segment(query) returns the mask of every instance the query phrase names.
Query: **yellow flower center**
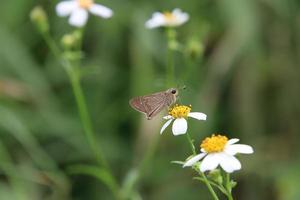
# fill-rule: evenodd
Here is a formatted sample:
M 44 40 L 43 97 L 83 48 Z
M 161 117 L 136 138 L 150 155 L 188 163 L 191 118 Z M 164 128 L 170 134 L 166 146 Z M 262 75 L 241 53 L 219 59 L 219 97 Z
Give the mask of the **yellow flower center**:
M 170 115 L 175 118 L 184 118 L 188 117 L 188 113 L 189 114 L 191 110 L 191 106 L 177 105 L 177 103 L 174 107 L 169 110 L 169 115 Z
M 165 18 L 166 21 L 172 21 L 176 18 L 175 17 L 172 13 L 167 11 L 168 12 L 164 12 L 163 14 Z
M 80 7 L 85 9 L 89 9 L 93 4 L 94 3 L 93 0 L 77 0 L 79 4 Z
M 226 136 L 218 135 L 214 135 L 214 133 L 211 137 L 207 137 L 203 140 L 201 145 L 199 146 L 202 148 L 208 153 L 212 153 L 219 152 L 223 151 L 227 142 L 228 142 L 228 138 Z

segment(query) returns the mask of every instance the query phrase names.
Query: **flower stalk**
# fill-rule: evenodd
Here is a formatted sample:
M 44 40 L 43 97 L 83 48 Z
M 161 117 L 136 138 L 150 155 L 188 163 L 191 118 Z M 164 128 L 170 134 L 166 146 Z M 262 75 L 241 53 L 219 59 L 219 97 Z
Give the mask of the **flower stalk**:
M 92 150 L 93 151 L 98 162 L 105 167 L 108 167 L 107 163 L 102 154 L 96 142 L 95 137 L 94 131 L 92 126 L 90 116 L 87 109 L 86 102 L 82 89 L 80 82 L 80 75 L 79 71 L 74 68 L 70 67 L 66 67 L 67 73 L 68 74 L 75 98 L 77 105 L 79 113 L 88 142 Z
M 219 200 L 219 199 L 217 195 L 211 185 L 206 176 L 203 172 L 199 171 L 199 175 L 202 177 L 204 182 L 208 189 L 214 200 Z
M 207 187 L 214 200 L 219 200 L 218 196 L 217 195 L 212 187 L 205 174 L 199 170 L 197 170 L 203 181 Z M 193 141 L 188 133 L 187 134 L 186 133 L 187 137 L 187 138 L 190 145 L 190 147 L 193 153 L 193 155 L 196 155 L 195 147 L 193 143 Z
M 110 170 L 109 166 L 98 144 L 97 144 L 90 116 L 88 110 L 85 98 L 80 82 L 81 78 L 80 67 L 80 56 L 77 56 L 70 58 L 68 56 L 64 56 L 68 53 L 75 54 L 81 51 L 83 30 L 78 30 L 79 35 L 78 40 L 78 44 L 75 51 L 67 50 L 63 51 L 59 48 L 54 40 L 48 31 L 44 32 L 40 32 L 47 45 L 52 53 L 55 57 L 60 63 L 65 70 L 69 78 L 72 88 L 76 102 L 79 114 L 88 143 L 99 165 L 99 169 L 104 171 L 109 180 L 111 180 L 114 186 L 112 187 L 110 183 L 105 183 L 110 189 L 112 193 L 116 199 L 122 199 L 119 191 L 119 187 L 115 178 Z
M 226 187 L 228 200 L 233 200 L 232 193 L 232 187 L 231 183 L 230 174 L 228 173 L 226 173 Z
M 176 43 L 176 31 L 172 28 L 168 28 L 166 29 L 167 43 L 167 61 L 166 78 L 166 83 L 167 87 L 172 87 L 174 84 L 175 72 L 174 55 L 174 50 Z
M 192 139 L 191 138 L 189 132 L 188 134 L 188 131 L 186 135 L 189 143 L 192 151 L 194 156 L 195 154 L 196 156 L 196 152 L 194 144 Z

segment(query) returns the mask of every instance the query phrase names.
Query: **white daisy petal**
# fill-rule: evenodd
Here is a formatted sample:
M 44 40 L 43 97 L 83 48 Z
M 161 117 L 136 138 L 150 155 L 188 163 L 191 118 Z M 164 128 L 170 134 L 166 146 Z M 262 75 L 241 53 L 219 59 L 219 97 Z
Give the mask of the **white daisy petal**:
M 73 11 L 78 8 L 78 3 L 75 1 L 63 1 L 59 3 L 58 3 L 56 7 L 56 11 L 59 16 L 67 16 L 71 14 L 72 12 Z
M 151 28 L 156 28 L 164 25 L 165 24 L 165 20 L 163 14 L 157 12 L 153 14 L 152 18 L 148 20 L 145 24 L 146 28 L 153 29 Z
M 162 18 L 165 16 L 160 12 L 155 12 L 152 14 L 152 18 Z
M 183 134 L 185 134 L 187 130 L 187 121 L 183 118 L 179 118 L 175 120 L 172 127 L 172 131 L 175 136 Z
M 169 119 L 162 127 L 160 131 L 160 134 L 162 134 L 165 129 L 169 126 L 173 119 Z
M 252 154 L 254 152 L 252 147 L 248 145 L 242 144 L 235 144 L 227 146 L 225 150 L 228 154 L 233 155 L 238 154 L 236 153 L 248 154 Z
M 177 26 L 182 24 L 186 22 L 187 20 L 188 22 L 189 16 L 188 14 L 181 11 L 181 10 L 177 8 L 173 10 L 172 13 L 175 17 L 176 15 L 176 23 L 172 24 L 176 26 Z
M 90 7 L 89 11 L 93 14 L 104 18 L 109 18 L 113 15 L 113 11 L 109 8 L 99 4 L 94 4 Z
M 74 11 L 73 11 L 70 17 L 69 22 L 72 25 L 77 27 L 81 27 L 85 25 L 87 21 L 88 17 L 88 12 L 86 10 L 82 9 L 78 9 Z
M 180 23 L 181 24 L 182 24 L 188 21 L 189 17 L 190 16 L 186 13 L 183 13 L 180 17 L 179 19 Z
M 197 161 L 201 160 L 205 155 L 208 155 L 205 153 L 201 153 L 197 155 L 188 160 L 183 166 L 184 167 L 190 166 L 194 165 Z
M 190 117 L 194 118 L 198 120 L 206 120 L 207 116 L 206 114 L 199 112 L 190 112 L 188 115 L 188 117 Z
M 240 139 L 234 138 L 229 140 L 228 139 L 227 145 L 229 145 L 237 143 L 239 140 Z
M 163 119 L 169 120 L 167 119 L 172 119 L 174 118 L 170 115 L 166 115 L 168 116 L 164 116 Z
M 227 153 L 223 153 L 221 154 L 220 155 L 220 164 L 223 169 L 228 173 L 232 173 L 234 171 L 239 170 L 241 169 L 241 165 L 240 161 L 233 156 L 231 155 L 225 154 Z
M 182 13 L 181 9 L 177 8 L 175 8 L 172 12 L 173 15 L 178 15 L 182 14 Z
M 210 171 L 214 169 L 218 166 L 220 162 L 219 153 L 212 153 L 210 154 L 209 154 L 205 157 L 201 163 L 200 168 L 201 171 L 204 172 L 209 170 Z

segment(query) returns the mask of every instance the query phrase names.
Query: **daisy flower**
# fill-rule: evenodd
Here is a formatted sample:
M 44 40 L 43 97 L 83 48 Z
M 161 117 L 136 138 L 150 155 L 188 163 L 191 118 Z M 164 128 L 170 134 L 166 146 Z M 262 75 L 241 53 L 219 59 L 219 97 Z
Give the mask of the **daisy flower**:
M 70 24 L 77 27 L 81 27 L 85 25 L 88 19 L 88 12 L 89 12 L 97 16 L 99 16 L 103 18 L 109 18 L 113 15 L 113 11 L 110 9 L 102 5 L 94 3 L 94 1 L 92 0 L 66 0 L 68 1 L 63 1 L 57 4 L 56 9 L 57 14 L 62 17 L 69 16 L 70 16 L 69 20 L 69 24 Z
M 239 153 L 246 154 L 251 154 L 254 152 L 252 147 L 248 145 L 242 144 L 235 144 L 240 140 L 235 138 L 228 140 L 227 136 L 217 135 L 213 135 L 210 137 L 208 137 L 203 140 L 201 146 L 200 144 L 201 149 L 201 153 L 189 159 L 182 167 L 193 166 L 197 162 L 203 158 L 204 158 L 200 165 L 200 171 L 204 172 L 209 171 L 216 169 L 220 165 L 227 173 L 231 173 L 237 170 L 241 170 L 241 164 L 238 159 L 234 155 Z
M 181 10 L 177 8 L 170 12 L 162 12 L 164 13 L 159 12 L 155 12 L 152 16 L 152 18 L 148 20 L 145 24 L 146 27 L 150 29 L 160 27 L 176 27 L 181 25 L 188 21 L 189 17 L 189 15 L 188 14 L 181 11 Z
M 160 134 L 162 134 L 165 129 L 173 122 L 172 129 L 172 131 L 175 136 L 178 135 L 185 134 L 187 131 L 187 118 L 190 117 L 194 118 L 198 120 L 206 120 L 207 117 L 206 114 L 198 112 L 191 112 L 191 106 L 177 105 L 174 106 L 174 107 L 169 110 L 169 115 L 162 117 L 167 120 L 168 120 L 163 126 L 161 129 Z

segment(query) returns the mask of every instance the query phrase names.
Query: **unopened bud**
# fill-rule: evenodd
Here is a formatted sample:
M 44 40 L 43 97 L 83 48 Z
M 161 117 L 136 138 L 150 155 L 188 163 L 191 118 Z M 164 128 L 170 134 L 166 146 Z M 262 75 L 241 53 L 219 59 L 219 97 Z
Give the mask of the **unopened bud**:
M 191 39 L 187 44 L 186 50 L 186 54 L 192 59 L 196 59 L 202 56 L 203 52 L 204 52 L 204 48 L 203 44 L 199 41 L 195 39 Z
M 36 6 L 35 9 L 34 7 L 30 13 L 30 18 L 33 23 L 34 23 L 38 30 L 42 33 L 48 32 L 49 31 L 49 27 L 48 18 L 46 13 L 44 9 L 40 6 Z
M 65 49 L 71 49 L 76 45 L 76 41 L 77 41 L 73 34 L 66 34 L 62 37 L 61 41 L 62 45 Z
M 236 181 L 231 180 L 230 182 L 231 188 L 232 188 L 236 187 L 237 183 Z
M 208 178 L 221 185 L 223 182 L 223 178 L 219 169 L 215 169 L 215 170 L 210 171 L 208 175 Z
M 66 49 L 71 49 L 76 48 L 76 47 L 81 39 L 82 35 L 81 31 L 75 30 L 74 32 L 67 34 L 66 34 L 62 37 L 61 42 L 62 46 Z

